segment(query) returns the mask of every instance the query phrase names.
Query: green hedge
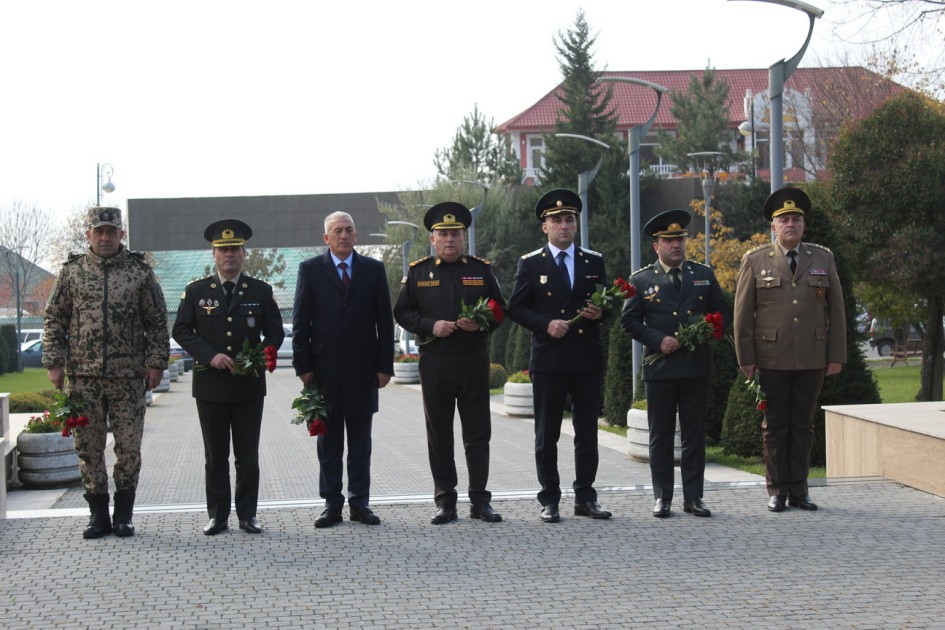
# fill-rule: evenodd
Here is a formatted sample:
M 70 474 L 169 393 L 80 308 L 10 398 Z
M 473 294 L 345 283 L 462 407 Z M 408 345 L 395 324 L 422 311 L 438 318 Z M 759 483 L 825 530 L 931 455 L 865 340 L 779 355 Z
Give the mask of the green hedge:
M 39 413 L 50 408 L 55 401 L 54 395 L 56 390 L 48 390 L 41 392 L 21 392 L 9 394 L 9 413 Z

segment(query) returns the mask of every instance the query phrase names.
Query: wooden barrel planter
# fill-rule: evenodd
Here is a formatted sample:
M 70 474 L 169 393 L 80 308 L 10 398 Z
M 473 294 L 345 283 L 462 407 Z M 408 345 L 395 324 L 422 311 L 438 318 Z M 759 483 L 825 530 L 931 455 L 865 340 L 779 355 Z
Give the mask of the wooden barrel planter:
M 17 463 L 19 480 L 25 486 L 31 488 L 48 488 L 72 485 L 81 480 L 78 457 L 74 449 L 74 437 L 63 438 L 60 433 L 20 433 L 17 438 Z
M 531 383 L 516 383 L 506 382 L 503 391 L 506 411 L 507 415 L 531 417 L 534 415 L 533 400 L 533 387 Z
M 649 462 L 649 428 L 646 410 L 630 409 L 627 414 L 627 426 L 628 454 L 634 460 L 642 462 Z M 677 415 L 674 442 L 674 463 L 679 464 L 681 460 L 681 440 L 679 420 Z

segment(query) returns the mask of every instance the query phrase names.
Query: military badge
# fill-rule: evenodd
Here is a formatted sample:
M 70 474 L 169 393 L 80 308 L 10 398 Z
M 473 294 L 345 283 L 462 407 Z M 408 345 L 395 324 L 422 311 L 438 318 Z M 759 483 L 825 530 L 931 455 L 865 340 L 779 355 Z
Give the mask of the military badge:
M 659 289 L 659 285 L 653 285 L 644 291 L 643 299 L 647 301 L 654 301 L 658 295 Z
M 541 275 L 540 274 L 539 279 L 540 284 L 545 285 L 548 281 L 548 276 L 546 275 Z

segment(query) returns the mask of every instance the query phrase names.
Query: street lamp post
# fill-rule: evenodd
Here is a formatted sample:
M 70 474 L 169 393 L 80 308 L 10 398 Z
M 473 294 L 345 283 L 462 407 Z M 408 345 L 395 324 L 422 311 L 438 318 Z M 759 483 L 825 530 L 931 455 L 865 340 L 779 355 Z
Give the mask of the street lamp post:
M 594 138 L 578 134 L 562 133 L 557 133 L 554 137 L 577 139 L 596 144 L 603 148 L 599 159 L 596 164 L 592 169 L 580 173 L 578 177 L 578 194 L 581 200 L 583 209 L 580 218 L 581 246 L 585 249 L 589 249 L 588 207 L 588 200 L 587 196 L 589 186 L 599 171 L 605 156 L 604 150 L 610 150 L 610 145 Z
M 97 163 L 96 174 L 97 178 L 96 189 L 96 206 L 101 206 L 101 190 L 109 194 L 113 192 L 116 188 L 114 184 L 111 182 L 111 178 L 114 173 L 113 167 L 109 163 L 101 164 Z M 103 175 L 107 181 L 102 183 Z
M 705 222 L 705 265 L 710 266 L 710 211 L 711 199 L 714 191 L 716 176 L 716 165 L 712 162 L 716 159 L 725 155 L 720 152 L 698 152 L 687 154 L 689 158 L 695 158 L 697 169 L 699 160 L 703 162 L 701 171 L 703 176 L 701 182 L 704 198 Z
M 789 60 L 781 60 L 769 67 L 769 85 L 768 92 L 770 104 L 770 115 L 769 128 L 771 187 L 772 192 L 781 188 L 784 182 L 783 171 L 783 96 L 784 84 L 798 66 L 807 48 L 812 36 L 815 20 L 823 15 L 824 11 L 799 0 L 728 0 L 732 1 L 747 1 L 764 2 L 788 7 L 804 12 L 809 17 L 809 28 L 805 42 L 798 52 Z
M 478 181 L 460 180 L 451 180 L 451 183 L 466 184 L 480 186 L 483 190 L 483 194 L 479 204 L 470 209 L 471 221 L 468 231 L 468 251 L 470 255 L 475 256 L 476 250 L 475 229 L 476 215 L 484 209 L 487 194 L 489 189 L 488 185 Z
M 629 77 L 620 77 L 612 76 L 599 78 L 600 82 L 610 82 L 627 83 L 652 89 L 656 94 L 657 99 L 653 113 L 645 123 L 632 127 L 628 133 L 628 146 L 630 162 L 630 172 L 631 244 L 631 271 L 639 269 L 641 264 L 640 186 L 640 150 L 643 138 L 649 131 L 657 116 L 663 95 L 669 89 L 664 86 L 640 79 Z M 642 366 L 642 348 L 639 342 L 634 341 L 632 353 L 632 387 L 636 397 L 638 376 Z
M 756 144 L 755 115 L 754 96 L 751 89 L 747 89 L 744 104 L 744 113 L 748 119 L 739 125 L 738 130 L 746 139 L 750 137 L 751 141 L 750 157 L 751 163 L 752 181 L 754 182 L 757 178 L 757 174 L 755 158 Z
M 413 241 L 419 232 L 420 227 L 413 223 L 400 220 L 391 220 L 387 221 L 387 225 L 403 225 L 415 228 L 414 239 L 409 239 L 403 242 L 401 246 L 402 248 L 402 263 L 403 277 L 406 277 L 408 272 L 408 260 L 409 251 Z

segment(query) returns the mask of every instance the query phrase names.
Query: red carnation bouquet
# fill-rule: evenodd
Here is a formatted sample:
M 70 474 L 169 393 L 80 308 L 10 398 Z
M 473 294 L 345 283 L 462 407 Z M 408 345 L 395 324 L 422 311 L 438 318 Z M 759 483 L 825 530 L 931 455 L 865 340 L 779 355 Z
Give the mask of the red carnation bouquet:
M 688 325 L 680 324 L 675 336 L 681 348 L 693 353 L 698 345 L 718 342 L 724 338 L 724 319 L 720 312 L 706 314 L 703 318 L 697 315 L 692 316 Z M 642 362 L 646 365 L 650 365 L 667 356 L 662 353 L 656 353 L 647 356 Z
M 88 426 L 89 420 L 82 412 L 84 411 L 84 405 L 80 400 L 67 396 L 63 391 L 57 391 L 54 395 L 55 401 L 50 410 L 50 414 L 60 422 L 62 428 L 61 433 L 62 437 L 70 437 L 74 428 Z
M 277 367 L 277 349 L 271 345 L 263 347 L 259 344 L 251 347 L 248 337 L 243 343 L 241 350 L 234 359 L 235 364 L 230 374 L 236 375 L 258 377 L 264 374 L 264 370 L 272 373 Z M 210 365 L 198 365 L 194 371 L 202 371 L 210 369 Z
M 290 421 L 294 424 L 305 423 L 310 436 L 314 437 L 328 432 L 327 421 L 330 409 L 325 391 L 312 381 L 304 388 L 299 396 L 292 401 L 292 408 L 297 411 L 296 416 Z
M 606 288 L 600 284 L 596 285 L 596 290 L 591 296 L 588 304 L 596 306 L 606 311 L 613 307 L 619 299 L 621 301 L 634 297 L 636 293 L 636 289 L 626 280 L 618 277 L 614 281 L 613 286 Z M 583 316 L 580 313 L 568 322 L 569 325 L 574 325 Z
M 505 318 L 505 313 L 496 300 L 490 298 L 482 297 L 472 306 L 466 304 L 461 299 L 461 310 L 456 319 L 466 318 L 471 320 L 481 329 L 486 330 L 491 322 L 501 324 Z

